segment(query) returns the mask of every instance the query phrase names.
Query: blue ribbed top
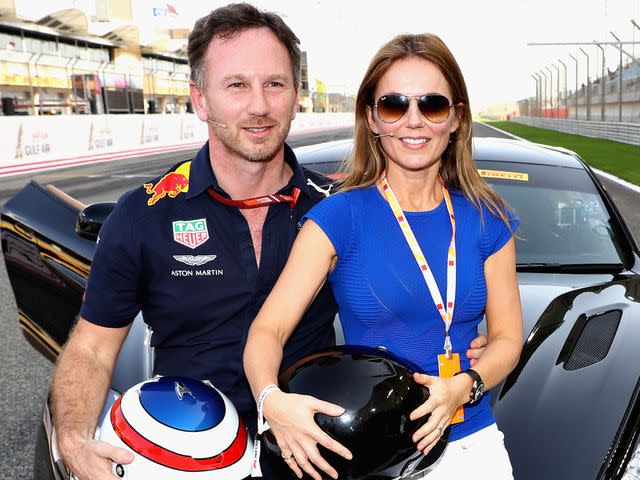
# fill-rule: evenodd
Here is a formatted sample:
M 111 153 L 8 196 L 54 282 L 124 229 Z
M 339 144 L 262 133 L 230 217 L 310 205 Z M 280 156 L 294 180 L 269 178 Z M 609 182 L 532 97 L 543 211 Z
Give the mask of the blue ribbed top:
M 376 186 L 332 195 L 315 206 L 305 216 L 319 225 L 333 244 L 338 256 L 337 263 L 329 278 L 338 306 L 346 344 L 381 346 L 417 364 L 428 374 L 438 375 L 437 355 L 443 353 L 444 325 L 414 258 L 389 205 Z M 462 369 L 470 368 L 465 353 L 477 333 L 477 328 L 483 317 L 487 293 L 483 266 L 486 259 L 505 245 L 512 235 L 506 224 L 483 207 L 482 219 L 479 211 L 461 192 L 453 190 L 450 194 L 456 220 L 457 278 L 456 299 L 453 323 L 450 330 L 454 351 L 460 353 Z M 452 226 L 443 200 L 434 210 L 421 212 L 404 212 L 436 279 L 442 298 L 446 300 L 446 261 Z M 452 427 L 452 440 L 459 439 L 495 422 L 489 403 L 489 396 L 485 395 L 479 404 L 465 408 L 465 422 Z M 514 232 L 520 221 L 513 219 L 512 227 Z

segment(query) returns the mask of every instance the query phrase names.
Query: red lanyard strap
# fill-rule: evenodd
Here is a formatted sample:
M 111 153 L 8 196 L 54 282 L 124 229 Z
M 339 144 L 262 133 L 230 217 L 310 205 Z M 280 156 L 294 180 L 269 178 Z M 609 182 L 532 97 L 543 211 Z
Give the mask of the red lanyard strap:
M 301 190 L 295 186 L 293 189 L 292 195 L 276 194 L 253 197 L 248 199 L 234 200 L 226 198 L 220 195 L 210 186 L 207 190 L 210 196 L 219 202 L 225 205 L 235 207 L 241 209 L 245 209 L 256 208 L 277 203 L 289 202 L 291 208 L 295 207 Z
M 443 194 L 452 227 L 452 233 L 447 256 L 447 287 L 446 291 L 447 301 L 445 305 L 432 272 L 424 255 L 390 185 L 385 176 L 381 182 L 382 189 L 406 240 L 421 271 L 428 289 L 445 325 L 445 336 L 444 349 L 449 359 L 453 350 L 449 334 L 449 330 L 453 319 L 456 287 L 456 247 L 455 243 L 456 229 L 455 217 L 449 193 L 446 187 L 442 185 Z

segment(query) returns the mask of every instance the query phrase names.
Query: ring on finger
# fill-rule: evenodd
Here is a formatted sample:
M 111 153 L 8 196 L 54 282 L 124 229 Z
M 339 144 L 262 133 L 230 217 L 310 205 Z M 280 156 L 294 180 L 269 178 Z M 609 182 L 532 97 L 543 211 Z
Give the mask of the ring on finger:
M 442 437 L 444 433 L 444 429 L 442 427 L 438 426 L 436 428 L 439 432 L 439 436 Z
M 294 459 L 294 457 L 292 453 L 291 455 L 287 456 L 282 455 L 282 459 L 287 463 L 288 463 Z

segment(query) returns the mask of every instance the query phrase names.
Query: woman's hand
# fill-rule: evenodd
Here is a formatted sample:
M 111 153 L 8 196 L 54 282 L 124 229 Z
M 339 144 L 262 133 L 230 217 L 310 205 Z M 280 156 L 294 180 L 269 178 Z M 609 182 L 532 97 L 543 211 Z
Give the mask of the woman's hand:
M 338 477 L 336 470 L 322 457 L 317 447 L 319 444 L 349 460 L 353 457 L 350 451 L 319 428 L 314 419 L 315 413 L 321 413 L 332 416 L 339 416 L 344 413 L 344 409 L 337 405 L 322 401 L 310 396 L 286 393 L 278 391 L 270 394 L 265 400 L 263 407 L 263 413 L 274 435 L 281 450 L 283 459 L 295 473 L 298 478 L 302 478 L 302 470 L 317 480 L 321 480 L 321 476 L 314 467 L 321 469 L 334 479 Z
M 431 413 L 429 420 L 414 434 L 412 439 L 417 445 L 417 449 L 426 455 L 436 444 L 444 431 L 450 423 L 458 407 L 468 401 L 472 385 L 472 379 L 467 375 L 459 375 L 452 378 L 445 378 L 423 374 L 414 373 L 414 380 L 429 389 L 430 394 L 428 399 L 410 414 L 410 419 L 415 420 Z

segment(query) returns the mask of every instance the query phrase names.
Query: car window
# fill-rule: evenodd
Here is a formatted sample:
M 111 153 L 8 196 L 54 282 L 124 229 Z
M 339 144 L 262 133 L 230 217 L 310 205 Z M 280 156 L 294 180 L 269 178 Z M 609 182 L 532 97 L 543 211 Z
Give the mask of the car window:
M 340 170 L 343 162 L 337 161 L 332 162 L 305 163 L 304 167 L 317 173 L 321 174 L 334 180 L 338 180 L 346 176 Z
M 332 174 L 336 174 L 341 168 L 342 162 L 338 161 L 334 161 L 330 162 L 305 163 L 303 166 L 308 169 L 327 176 Z
M 515 211 L 521 220 L 516 240 L 517 264 L 541 263 L 578 264 L 608 264 L 623 263 L 622 243 L 619 239 L 620 228 L 615 224 L 591 178 L 584 169 L 544 165 L 538 165 L 502 162 L 479 161 L 475 162 L 481 174 Z

